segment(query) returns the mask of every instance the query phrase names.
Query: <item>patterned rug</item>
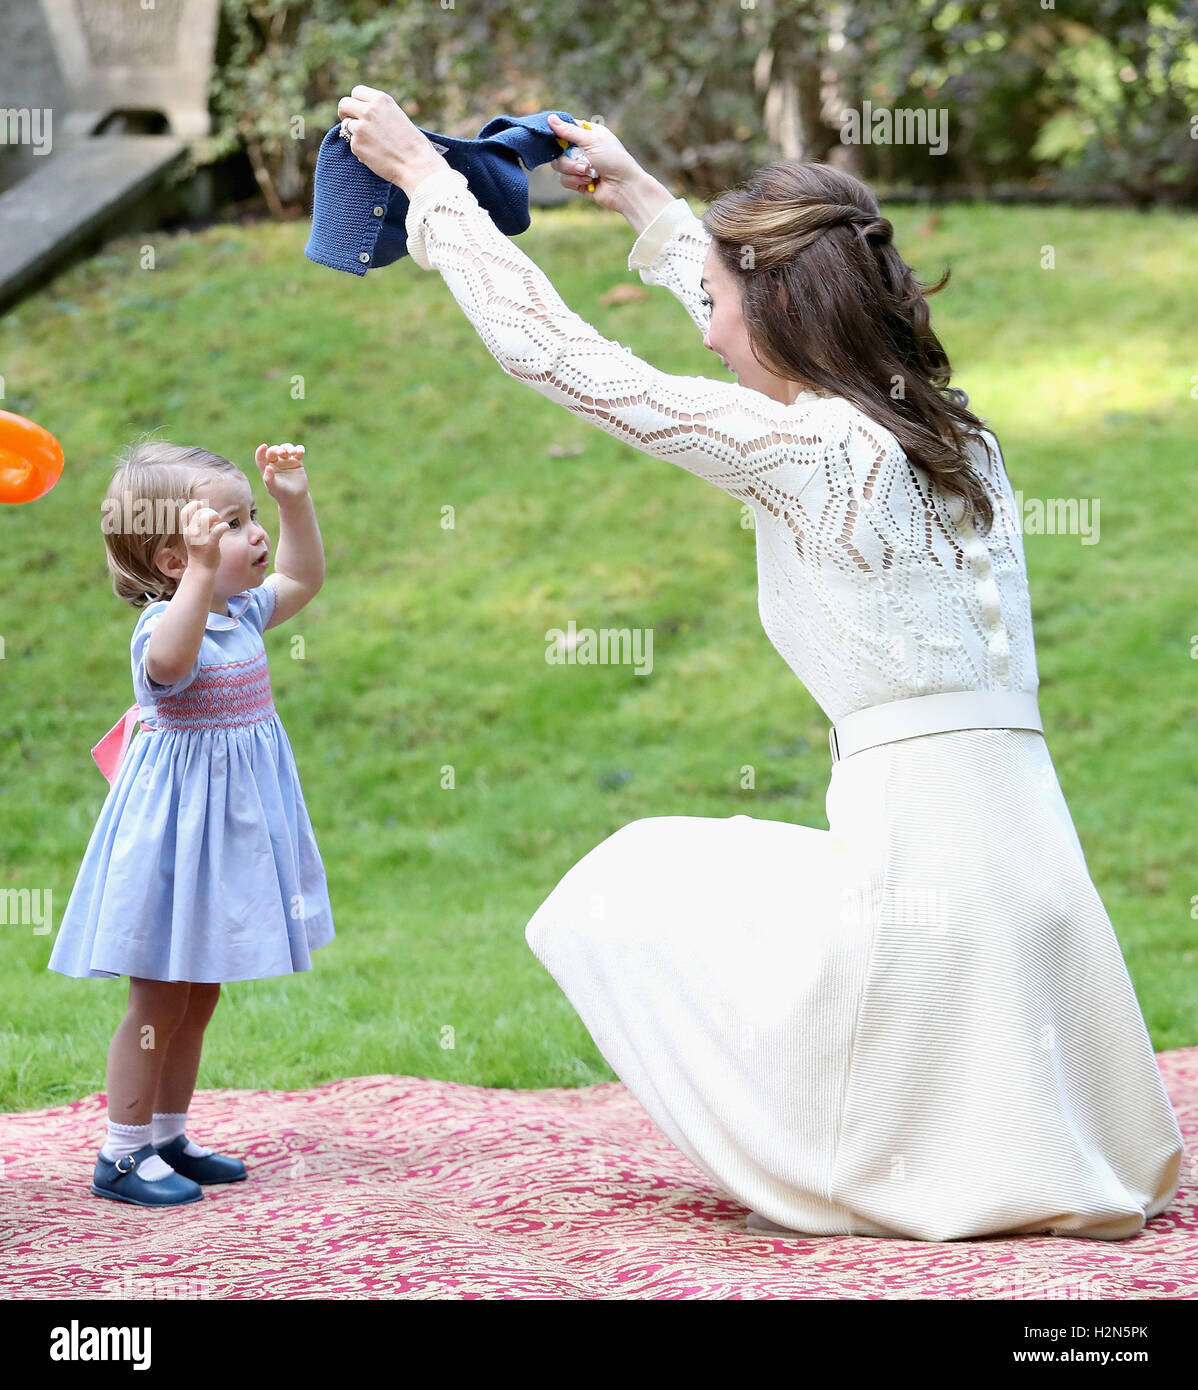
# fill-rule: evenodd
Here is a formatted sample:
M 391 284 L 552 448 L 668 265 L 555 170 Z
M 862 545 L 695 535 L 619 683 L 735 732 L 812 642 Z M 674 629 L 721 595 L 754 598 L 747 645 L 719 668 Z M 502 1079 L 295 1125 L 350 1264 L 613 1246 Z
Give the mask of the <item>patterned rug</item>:
M 244 1183 L 206 1188 L 203 1201 L 175 1210 L 145 1210 L 90 1195 L 90 1172 L 105 1129 L 103 1094 L 43 1111 L 0 1115 L 0 1294 L 6 1298 L 829 1299 L 1181 1299 L 1198 1297 L 1198 1046 L 1157 1056 L 1187 1142 L 1180 1190 L 1171 1207 L 1131 1240 L 1112 1242 L 1027 1236 L 943 1243 L 852 1237 L 769 1236 L 745 1231 L 746 1209 L 722 1193 L 668 1142 L 621 1084 L 536 1091 L 499 1090 L 400 1076 L 366 1076 L 295 1092 L 222 1090 L 197 1093 L 191 1109 L 192 1131 L 203 1141 L 244 1158 L 251 1173 Z

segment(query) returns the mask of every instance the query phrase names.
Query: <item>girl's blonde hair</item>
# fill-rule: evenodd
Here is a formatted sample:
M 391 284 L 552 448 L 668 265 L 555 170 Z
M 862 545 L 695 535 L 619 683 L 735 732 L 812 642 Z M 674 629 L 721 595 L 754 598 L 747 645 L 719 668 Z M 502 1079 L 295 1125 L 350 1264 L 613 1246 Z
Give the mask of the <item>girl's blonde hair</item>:
M 203 496 L 200 487 L 211 474 L 243 473 L 238 466 L 226 458 L 198 447 L 176 445 L 165 441 L 141 441 L 130 446 L 117 461 L 102 507 L 102 523 L 108 566 L 116 595 L 136 608 L 173 596 L 178 582 L 160 570 L 155 561 L 164 550 L 183 544 L 178 515 L 187 502 Z

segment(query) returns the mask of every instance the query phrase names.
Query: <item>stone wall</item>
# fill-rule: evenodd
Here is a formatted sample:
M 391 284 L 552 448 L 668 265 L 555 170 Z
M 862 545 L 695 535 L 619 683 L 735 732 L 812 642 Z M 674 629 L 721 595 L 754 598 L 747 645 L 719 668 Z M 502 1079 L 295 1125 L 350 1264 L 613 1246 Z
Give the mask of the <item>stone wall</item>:
M 65 111 L 67 90 L 57 64 L 42 8 L 35 0 L 0 0 L 0 111 L 33 107 L 50 108 L 56 116 Z M 49 156 L 35 155 L 29 145 L 7 143 L 12 123 L 0 114 L 0 192 L 9 187 Z

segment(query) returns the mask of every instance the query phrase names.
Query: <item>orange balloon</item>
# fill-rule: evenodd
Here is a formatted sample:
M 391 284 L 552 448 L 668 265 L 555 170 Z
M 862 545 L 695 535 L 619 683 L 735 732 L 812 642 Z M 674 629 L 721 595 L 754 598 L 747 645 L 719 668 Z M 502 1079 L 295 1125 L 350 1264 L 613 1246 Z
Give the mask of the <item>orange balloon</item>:
M 60 443 L 50 432 L 22 416 L 0 410 L 0 503 L 21 504 L 38 499 L 54 487 L 63 472 L 64 456 Z

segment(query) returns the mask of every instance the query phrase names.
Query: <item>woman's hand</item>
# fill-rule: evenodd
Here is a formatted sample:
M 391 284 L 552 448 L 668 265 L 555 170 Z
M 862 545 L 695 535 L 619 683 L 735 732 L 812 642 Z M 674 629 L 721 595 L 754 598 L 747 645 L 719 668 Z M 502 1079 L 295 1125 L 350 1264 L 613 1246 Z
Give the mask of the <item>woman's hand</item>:
M 390 95 L 364 85 L 355 85 L 348 96 L 340 100 L 337 110 L 343 132 L 348 135 L 351 152 L 375 173 L 409 193 L 426 176 L 440 167 L 451 167 Z
M 549 164 L 560 173 L 563 187 L 584 195 L 604 208 L 624 212 L 629 191 L 648 176 L 609 128 L 599 124 L 585 123 L 581 126 L 564 121 L 551 112 L 547 118 L 551 129 L 559 138 L 580 149 L 577 155 L 562 154 Z

